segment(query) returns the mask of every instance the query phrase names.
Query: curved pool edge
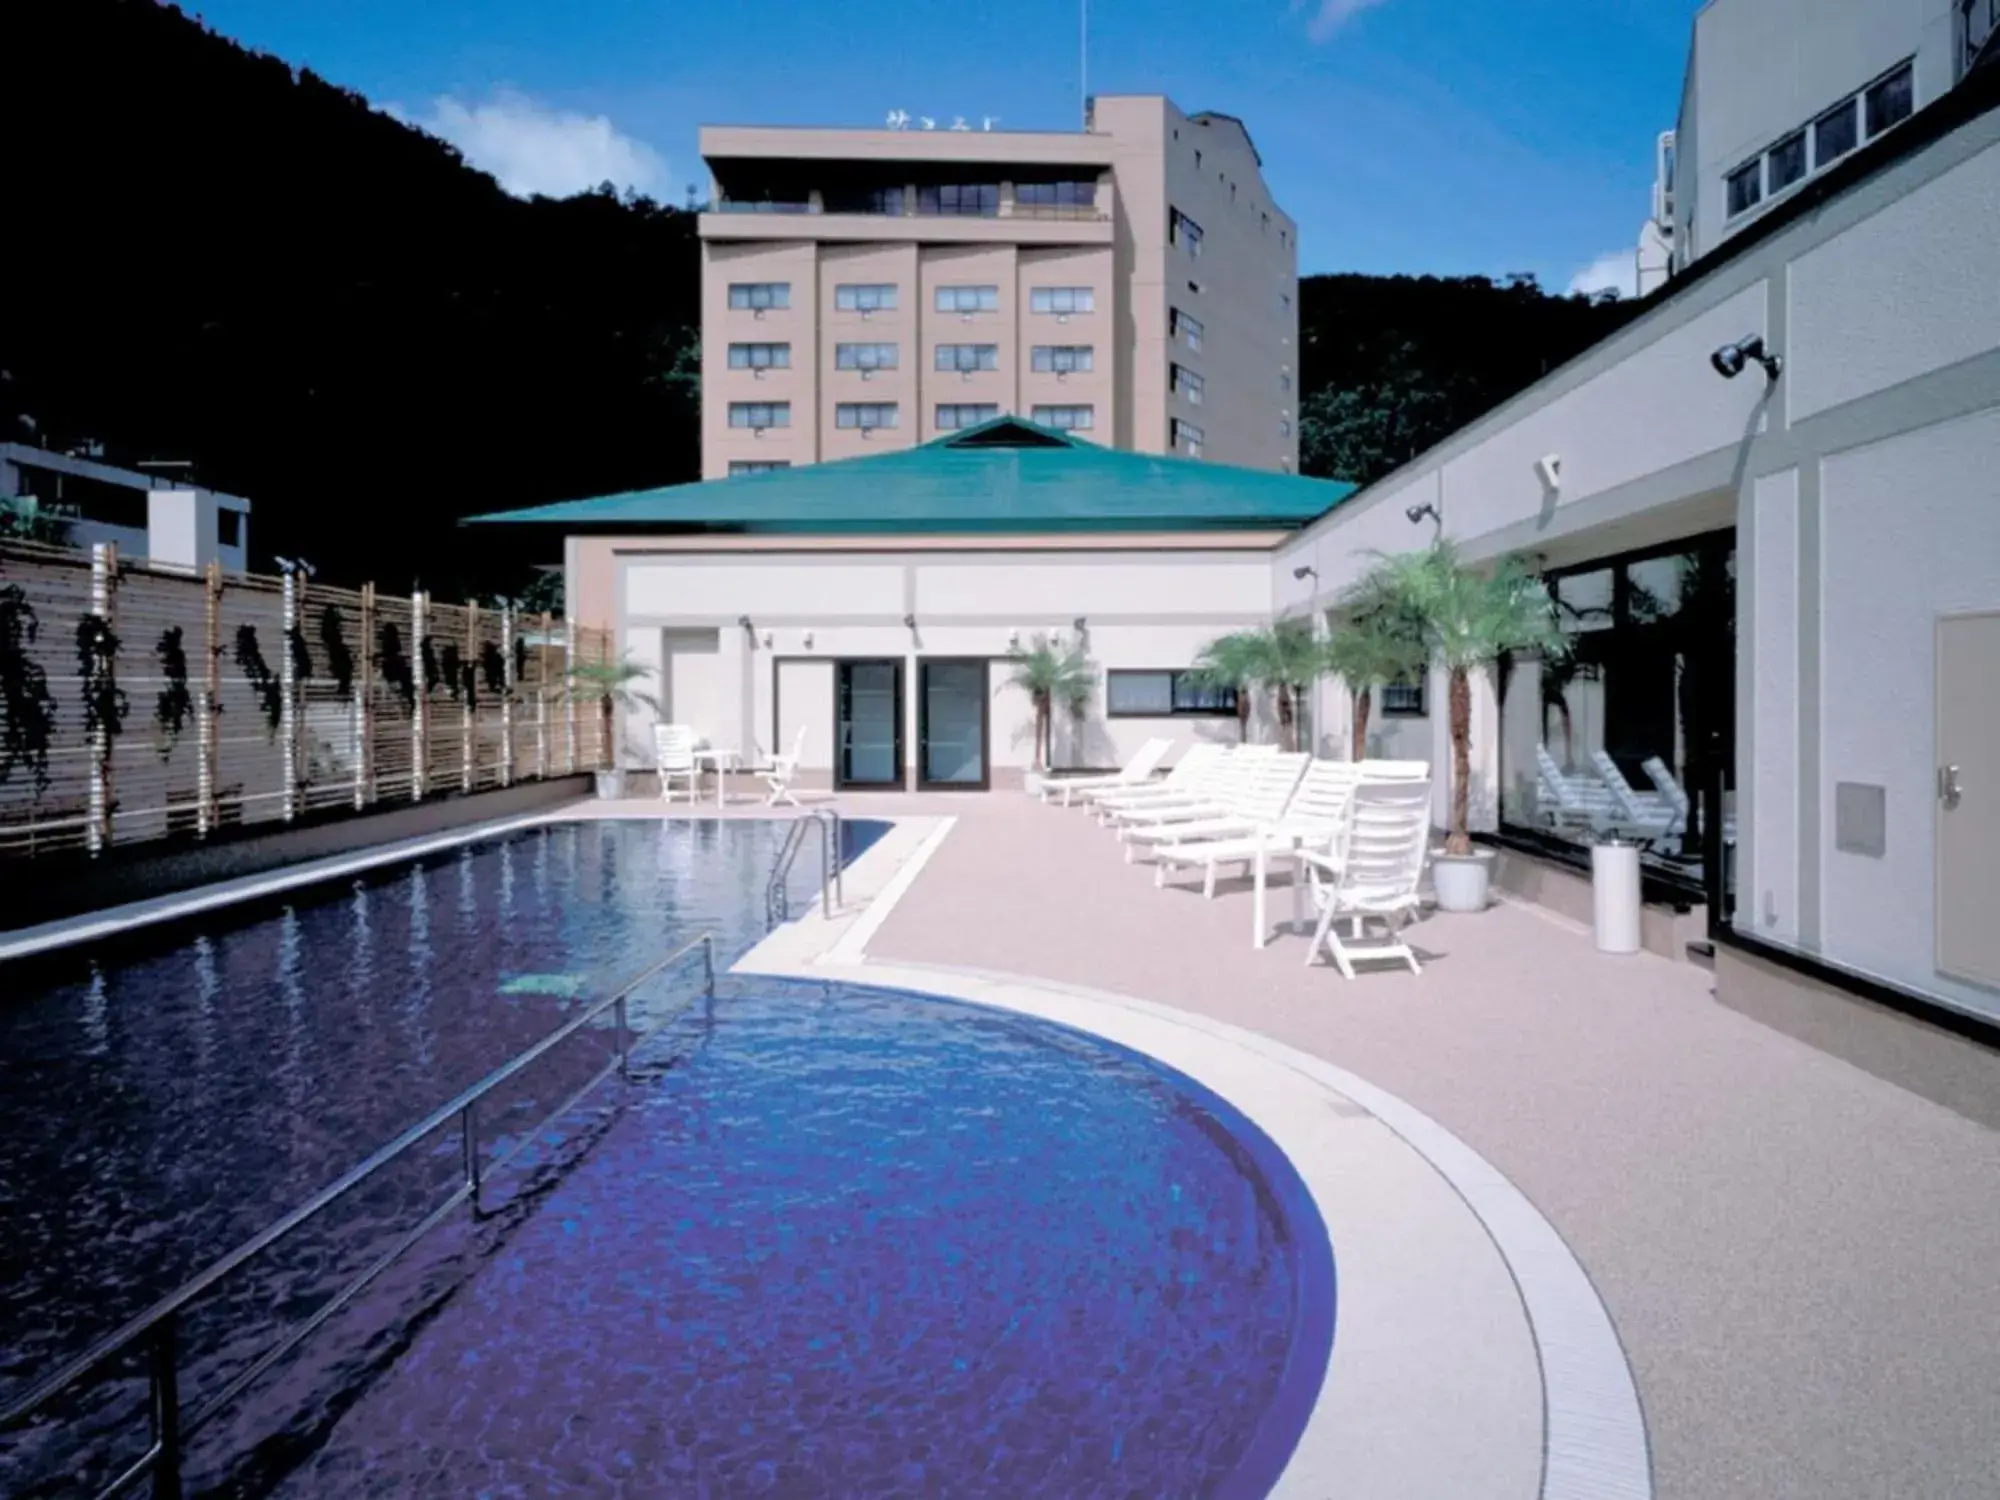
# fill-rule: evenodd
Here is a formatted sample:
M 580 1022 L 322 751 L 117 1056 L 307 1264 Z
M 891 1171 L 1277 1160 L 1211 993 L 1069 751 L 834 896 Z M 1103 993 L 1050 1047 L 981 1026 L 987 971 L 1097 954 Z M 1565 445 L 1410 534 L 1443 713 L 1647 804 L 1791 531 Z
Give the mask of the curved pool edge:
M 1341 1261 L 1340 1326 L 1321 1391 L 1294 1452 L 1270 1495 L 1319 1499 L 1328 1493 L 1394 1493 L 1402 1500 L 1653 1500 L 1650 1450 L 1637 1390 L 1617 1332 L 1587 1273 L 1558 1232 L 1502 1173 L 1427 1114 L 1345 1069 L 1257 1033 L 1143 999 L 1018 975 L 874 960 L 838 968 L 843 982 L 975 1003 L 1049 1020 L 1135 1050 L 1181 1072 L 1238 1108 L 1288 1155 L 1313 1195 Z M 831 979 L 829 970 L 792 966 L 759 948 L 731 972 L 780 978 Z

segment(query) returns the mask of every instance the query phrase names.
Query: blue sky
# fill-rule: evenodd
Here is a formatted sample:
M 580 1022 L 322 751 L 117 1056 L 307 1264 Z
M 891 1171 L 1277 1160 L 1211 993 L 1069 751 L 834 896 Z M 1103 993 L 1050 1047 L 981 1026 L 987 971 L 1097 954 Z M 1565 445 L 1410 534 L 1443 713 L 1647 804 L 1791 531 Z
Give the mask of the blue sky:
M 1673 125 L 1694 0 L 1149 0 L 1092 0 L 1090 82 L 1093 92 L 1165 92 L 1187 110 L 1211 108 L 1242 116 L 1260 148 L 1274 193 L 1301 225 L 1301 270 L 1500 274 L 1527 270 L 1558 290 L 1608 255 L 1627 260 L 1649 202 L 1654 136 Z M 877 124 L 894 107 L 937 118 L 998 116 L 1001 128 L 1072 128 L 1078 121 L 1078 0 L 933 0 L 889 6 L 845 0 L 746 5 L 634 0 L 196 0 L 203 21 L 226 35 L 304 65 L 445 136 L 514 190 L 565 191 L 609 177 L 676 202 L 705 177 L 695 147 L 700 123 Z

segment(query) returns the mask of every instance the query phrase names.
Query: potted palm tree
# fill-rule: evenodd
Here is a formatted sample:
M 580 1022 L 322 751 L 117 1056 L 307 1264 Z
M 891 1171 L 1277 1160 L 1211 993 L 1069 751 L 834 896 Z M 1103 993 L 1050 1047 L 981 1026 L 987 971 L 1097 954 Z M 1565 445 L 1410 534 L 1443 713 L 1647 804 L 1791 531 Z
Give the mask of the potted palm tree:
M 1394 618 L 1420 623 L 1426 656 L 1447 676 L 1451 757 L 1450 829 L 1443 854 L 1433 860 L 1433 880 L 1440 909 L 1478 911 L 1488 903 L 1491 851 L 1474 851 L 1469 832 L 1471 673 L 1512 651 L 1534 651 L 1553 661 L 1567 656 L 1570 647 L 1545 584 L 1516 559 L 1506 559 L 1488 570 L 1465 564 L 1449 541 L 1440 538 L 1422 552 L 1381 557 L 1353 591 L 1355 601 L 1392 611 Z
M 1052 729 L 1055 710 L 1060 707 L 1074 716 L 1080 716 L 1088 704 L 1096 684 L 1096 671 L 1081 643 L 1066 643 L 1048 634 L 1036 634 L 1027 647 L 1014 649 L 1008 656 L 1013 668 L 1009 683 L 1027 693 L 1034 711 L 1034 772 L 1028 791 L 1036 791 L 1039 778 L 1050 772 L 1052 759 Z
M 1351 759 L 1358 762 L 1367 757 L 1367 737 L 1375 687 L 1406 681 L 1424 671 L 1429 659 L 1421 622 L 1401 615 L 1391 601 L 1371 599 L 1365 596 L 1351 597 L 1322 646 L 1322 669 L 1344 680 L 1353 698 Z
M 1271 693 L 1277 713 L 1281 743 L 1286 750 L 1296 750 L 1298 697 L 1323 673 L 1322 648 L 1310 621 L 1290 617 L 1256 629 L 1231 633 L 1208 643 L 1198 655 L 1192 671 L 1198 680 L 1210 686 L 1237 688 L 1240 711 L 1247 705 L 1247 690 L 1258 689 Z
M 603 721 L 603 743 L 606 747 L 609 764 L 594 771 L 595 791 L 601 799 L 616 799 L 624 796 L 625 772 L 618 763 L 614 735 L 616 710 L 644 707 L 657 712 L 657 700 L 634 685 L 652 674 L 652 669 L 631 659 L 629 655 L 616 659 L 573 661 L 568 673 L 574 691 L 598 698 Z

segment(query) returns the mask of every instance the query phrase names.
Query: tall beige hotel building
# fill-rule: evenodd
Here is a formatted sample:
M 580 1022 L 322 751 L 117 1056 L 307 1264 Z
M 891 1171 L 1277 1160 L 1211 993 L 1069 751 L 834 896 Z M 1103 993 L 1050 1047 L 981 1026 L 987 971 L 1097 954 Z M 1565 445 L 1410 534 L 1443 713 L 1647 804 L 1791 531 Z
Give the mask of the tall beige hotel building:
M 1095 98 L 1080 132 L 1022 132 L 913 120 L 883 129 L 704 127 L 700 146 L 713 178 L 712 208 L 699 219 L 703 253 L 703 472 L 707 479 L 907 447 L 1010 413 L 1111 446 L 1279 471 L 1297 469 L 1297 245 L 1295 224 L 1274 202 L 1242 122 L 1218 113 L 1185 114 L 1161 96 Z

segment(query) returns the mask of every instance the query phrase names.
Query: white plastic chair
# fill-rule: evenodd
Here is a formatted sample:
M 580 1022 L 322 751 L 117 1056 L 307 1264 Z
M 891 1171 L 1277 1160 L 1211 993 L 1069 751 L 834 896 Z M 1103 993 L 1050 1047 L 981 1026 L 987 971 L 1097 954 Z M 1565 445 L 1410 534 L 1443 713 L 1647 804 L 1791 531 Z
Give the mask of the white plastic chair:
M 677 724 L 655 724 L 654 729 L 656 763 L 662 799 L 671 803 L 675 781 L 685 781 L 691 805 L 698 801 L 699 766 L 695 755 L 696 736 L 692 726 Z
M 1147 740 L 1138 752 L 1119 771 L 1105 775 L 1043 779 L 1039 800 L 1048 801 L 1051 792 L 1060 788 L 1062 806 L 1071 806 L 1079 799 L 1087 801 L 1097 794 L 1116 789 L 1148 784 L 1173 747 L 1174 739 L 1167 737 L 1155 737 Z
M 1685 827 L 1676 809 L 1657 796 L 1643 796 L 1632 788 L 1611 756 L 1604 749 L 1592 751 L 1591 760 L 1611 797 L 1615 811 L 1613 822 L 1619 829 L 1633 832 L 1642 838 L 1656 838 L 1678 834 Z
M 1141 846 L 1166 845 L 1198 840 L 1250 836 L 1263 827 L 1276 823 L 1284 814 L 1311 759 L 1306 754 L 1295 752 L 1255 756 L 1242 761 L 1240 779 L 1217 794 L 1213 805 L 1189 817 L 1166 814 L 1142 824 L 1133 822 L 1120 831 L 1129 864 Z
M 789 754 L 773 756 L 768 764 L 760 768 L 758 773 L 768 789 L 766 806 L 789 805 L 795 807 L 801 806 L 791 791 L 791 784 L 797 773 L 806 735 L 806 726 L 800 726 Z
M 1321 915 L 1305 960 L 1310 967 L 1324 948 L 1345 978 L 1354 979 L 1357 961 L 1405 962 L 1414 974 L 1422 971 L 1414 953 L 1401 939 L 1401 927 L 1419 906 L 1418 891 L 1431 830 L 1431 785 L 1428 779 L 1364 783 L 1356 788 L 1347 828 L 1336 851 L 1328 853 L 1301 852 L 1298 857 Z M 1369 922 L 1381 923 L 1380 937 L 1370 936 Z M 1338 930 L 1342 918 L 1349 923 L 1345 936 Z
M 1362 780 L 1362 767 L 1359 763 L 1315 759 L 1306 767 L 1281 815 L 1273 821 L 1243 833 L 1161 843 L 1152 852 L 1156 862 L 1156 886 L 1165 887 L 1169 869 L 1200 869 L 1203 873 L 1203 896 L 1213 899 L 1219 870 L 1230 863 L 1253 867 L 1259 854 L 1287 853 L 1299 849 L 1332 849 L 1345 829 L 1354 790 Z

